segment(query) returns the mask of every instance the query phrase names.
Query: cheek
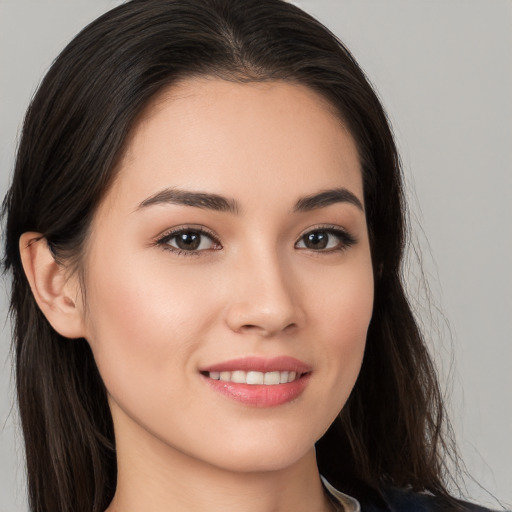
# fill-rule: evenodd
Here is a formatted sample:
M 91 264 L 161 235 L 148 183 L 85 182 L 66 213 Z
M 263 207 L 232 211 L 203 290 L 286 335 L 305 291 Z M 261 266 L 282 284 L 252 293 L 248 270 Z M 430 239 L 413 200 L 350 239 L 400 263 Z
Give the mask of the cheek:
M 340 271 L 338 275 L 331 275 L 327 273 L 318 279 L 314 288 L 316 290 L 315 297 L 310 301 L 315 312 L 315 317 L 328 333 L 327 337 L 336 345 L 344 345 L 361 344 L 361 340 L 365 340 L 367 331 L 372 314 L 374 289 L 373 274 L 371 260 L 368 253 L 363 252 L 362 256 L 356 254 L 352 262 Z
M 92 349 L 101 375 L 109 392 L 114 396 L 126 393 L 143 393 L 150 397 L 160 385 L 173 382 L 173 386 L 185 386 L 186 382 L 179 380 L 174 369 L 191 364 L 191 357 L 209 325 L 216 317 L 213 307 L 202 308 L 201 322 L 198 322 L 198 289 L 199 285 L 183 272 L 172 271 L 171 267 L 166 268 L 160 259 L 157 264 L 138 261 L 132 250 L 131 257 L 120 257 L 110 264 L 96 265 L 94 277 L 87 289 L 88 319 L 87 323 L 88 339 Z M 145 382 L 146 389 L 137 389 L 137 383 Z M 203 295 L 202 307 L 210 300 Z M 200 275 L 197 280 L 204 281 Z
M 347 398 L 356 380 L 359 373 L 364 353 L 368 328 L 372 316 L 374 283 L 371 263 L 369 258 L 366 263 L 346 274 L 343 279 L 335 286 L 331 286 L 330 294 L 323 302 L 319 301 L 318 311 L 319 318 L 323 318 L 322 323 L 329 349 L 332 355 L 331 363 L 336 374 L 337 385 L 342 388 L 341 396 Z

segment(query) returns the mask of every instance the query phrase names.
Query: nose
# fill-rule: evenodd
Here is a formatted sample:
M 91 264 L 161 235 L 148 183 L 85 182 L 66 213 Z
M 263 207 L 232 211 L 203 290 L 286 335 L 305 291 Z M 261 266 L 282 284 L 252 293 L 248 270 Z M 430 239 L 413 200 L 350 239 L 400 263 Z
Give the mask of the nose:
M 238 333 L 246 333 L 253 334 L 263 337 L 271 337 L 283 332 L 291 332 L 303 324 L 305 316 L 298 288 L 298 283 L 294 280 L 290 269 L 283 269 L 283 265 L 279 262 L 277 256 L 272 257 L 252 258 L 247 260 L 233 272 L 231 284 L 232 290 L 226 316 L 226 321 L 230 329 Z

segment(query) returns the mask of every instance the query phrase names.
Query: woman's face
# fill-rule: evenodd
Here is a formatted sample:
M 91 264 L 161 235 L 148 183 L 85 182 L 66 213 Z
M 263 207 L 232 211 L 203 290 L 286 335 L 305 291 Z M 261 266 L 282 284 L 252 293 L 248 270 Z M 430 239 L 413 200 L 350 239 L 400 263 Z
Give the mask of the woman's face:
M 133 131 L 118 176 L 94 217 L 85 257 L 85 336 L 90 344 L 109 395 L 118 445 L 147 453 L 174 454 L 236 472 L 285 468 L 307 455 L 343 407 L 354 385 L 360 368 L 373 301 L 373 276 L 364 206 L 360 164 L 353 139 L 324 100 L 306 87 L 287 83 L 240 84 L 207 78 L 187 80 L 159 95 Z

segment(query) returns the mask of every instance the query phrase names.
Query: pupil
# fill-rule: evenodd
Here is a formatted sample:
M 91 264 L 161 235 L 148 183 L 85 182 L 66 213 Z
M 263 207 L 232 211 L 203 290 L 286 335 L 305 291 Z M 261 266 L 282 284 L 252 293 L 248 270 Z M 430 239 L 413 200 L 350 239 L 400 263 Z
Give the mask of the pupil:
M 190 232 L 186 232 L 178 235 L 176 241 L 177 245 L 180 249 L 189 250 L 193 250 L 198 248 L 200 244 L 200 236 L 198 233 Z
M 323 232 L 314 232 L 316 233 L 311 233 L 306 236 L 305 243 L 306 247 L 313 249 L 324 249 L 327 245 L 328 241 L 328 237 L 327 233 Z

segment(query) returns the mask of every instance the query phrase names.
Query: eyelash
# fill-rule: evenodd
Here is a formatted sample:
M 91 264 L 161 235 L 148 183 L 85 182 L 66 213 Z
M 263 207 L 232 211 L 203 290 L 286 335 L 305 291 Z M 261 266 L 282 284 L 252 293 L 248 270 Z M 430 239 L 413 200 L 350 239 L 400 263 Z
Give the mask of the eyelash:
M 326 233 L 334 236 L 339 240 L 339 244 L 335 247 L 326 249 L 317 250 L 305 248 L 299 248 L 302 250 L 308 250 L 316 255 L 338 252 L 342 252 L 346 250 L 357 243 L 356 238 L 347 231 L 338 226 L 330 225 L 321 225 L 312 229 L 310 228 L 302 234 L 300 236 L 295 243 L 295 245 L 304 240 L 306 236 L 316 233 Z
M 154 242 L 164 250 L 169 251 L 179 256 L 200 256 L 201 252 L 221 249 L 222 247 L 218 238 L 213 232 L 202 226 L 182 226 L 166 232 Z M 170 246 L 169 242 L 181 234 L 185 234 L 190 233 L 201 235 L 200 236 L 209 238 L 213 244 L 219 246 L 212 249 L 192 250 L 188 250 Z
M 223 249 L 218 237 L 213 232 L 202 226 L 185 226 L 176 228 L 166 232 L 156 240 L 154 244 L 160 247 L 164 250 L 169 251 L 179 256 L 200 256 L 202 252 Z M 297 249 L 302 250 L 307 250 L 317 255 L 321 254 L 346 251 L 345 250 L 357 243 L 357 240 L 347 231 L 338 226 L 326 225 L 316 227 L 308 230 L 299 236 L 294 245 L 295 246 L 305 239 L 306 236 L 318 233 L 324 233 L 335 236 L 339 241 L 338 246 L 332 248 L 315 250 L 306 247 Z M 194 234 L 209 238 L 215 247 L 206 249 L 194 250 L 183 249 L 169 245 L 169 242 L 181 234 L 187 233 Z

